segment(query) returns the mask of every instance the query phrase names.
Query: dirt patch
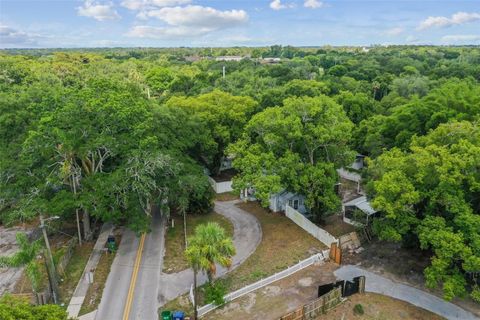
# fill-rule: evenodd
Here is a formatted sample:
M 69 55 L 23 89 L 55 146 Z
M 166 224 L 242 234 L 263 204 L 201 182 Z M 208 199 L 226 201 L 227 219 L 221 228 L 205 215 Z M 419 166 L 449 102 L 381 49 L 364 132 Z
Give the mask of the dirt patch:
M 338 214 L 336 214 L 325 218 L 324 223 L 320 225 L 319 226 L 337 238 L 345 234 L 356 231 L 356 228 L 353 226 L 344 222 L 343 220 L 343 216 Z
M 298 281 L 298 284 L 302 287 L 308 287 L 313 283 L 313 279 L 310 277 L 305 277 L 307 278 L 303 278 Z
M 232 191 L 233 192 L 229 192 L 218 194 L 215 195 L 215 200 L 218 201 L 230 201 L 239 199 L 239 195 L 236 192 Z
M 440 320 L 444 318 L 423 309 L 415 306 L 406 302 L 378 294 L 368 293 L 364 294 L 357 294 L 350 297 L 344 302 L 328 312 L 327 314 L 317 317 L 316 320 L 328 320 L 357 319 L 361 320 L 365 319 L 372 320 L 428 320 Z M 363 315 L 354 314 L 354 308 L 356 304 L 361 304 L 364 311 Z
M 174 273 L 182 271 L 189 268 L 189 265 L 184 255 L 185 245 L 183 226 L 183 216 L 174 214 L 170 218 L 174 220 L 174 228 L 171 227 L 171 221 L 167 231 L 165 242 L 165 253 L 163 267 L 163 272 L 168 273 Z M 233 236 L 233 225 L 229 219 L 217 213 L 209 213 L 211 214 L 199 215 L 187 214 L 186 218 L 187 220 L 187 237 L 194 234 L 195 227 L 201 224 L 209 222 L 217 222 L 220 226 L 224 228 L 228 236 Z

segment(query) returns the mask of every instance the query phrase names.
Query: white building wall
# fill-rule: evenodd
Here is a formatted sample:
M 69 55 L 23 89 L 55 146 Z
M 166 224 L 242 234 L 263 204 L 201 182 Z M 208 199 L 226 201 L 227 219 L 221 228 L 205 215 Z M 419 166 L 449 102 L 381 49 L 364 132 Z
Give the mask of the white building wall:
M 220 193 L 224 193 L 233 191 L 232 185 L 232 181 L 216 182 L 213 178 L 209 177 L 209 181 L 212 187 L 217 194 Z

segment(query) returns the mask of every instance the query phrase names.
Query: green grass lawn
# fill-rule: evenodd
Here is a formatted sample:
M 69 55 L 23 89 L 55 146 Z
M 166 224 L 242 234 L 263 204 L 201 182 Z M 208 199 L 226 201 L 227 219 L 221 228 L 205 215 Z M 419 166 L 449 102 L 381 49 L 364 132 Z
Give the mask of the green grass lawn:
M 175 273 L 187 269 L 189 266 L 184 254 L 185 247 L 185 243 L 183 229 L 183 216 L 179 215 L 172 215 L 171 217 L 174 221 L 174 228 L 171 227 L 171 223 L 167 230 L 165 241 L 165 253 L 163 267 L 163 272 L 168 273 Z M 187 220 L 187 237 L 193 235 L 196 226 L 209 222 L 216 222 L 226 230 L 227 235 L 233 236 L 233 225 L 228 219 L 217 213 L 213 212 L 205 215 L 199 215 L 187 214 L 186 218 Z

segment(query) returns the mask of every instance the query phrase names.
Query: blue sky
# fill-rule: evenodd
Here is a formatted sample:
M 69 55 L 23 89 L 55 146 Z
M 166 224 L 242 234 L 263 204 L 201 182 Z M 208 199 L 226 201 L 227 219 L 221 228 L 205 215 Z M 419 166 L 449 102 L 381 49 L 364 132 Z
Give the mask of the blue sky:
M 242 0 L 60 0 L 0 0 L 0 48 L 20 47 L 95 47 L 140 46 L 165 47 L 178 46 L 257 46 L 277 44 L 303 46 L 338 45 L 404 44 L 480 44 L 480 0 L 456 1 L 373 0 L 369 1 L 353 0 L 348 1 L 334 0 Z

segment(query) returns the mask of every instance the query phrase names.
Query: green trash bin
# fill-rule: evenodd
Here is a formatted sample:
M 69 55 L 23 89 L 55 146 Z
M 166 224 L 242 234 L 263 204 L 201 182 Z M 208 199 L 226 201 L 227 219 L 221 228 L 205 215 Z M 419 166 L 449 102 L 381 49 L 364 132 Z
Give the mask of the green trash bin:
M 172 312 L 170 311 L 163 311 L 161 314 L 161 319 L 164 320 L 171 320 L 172 318 Z

